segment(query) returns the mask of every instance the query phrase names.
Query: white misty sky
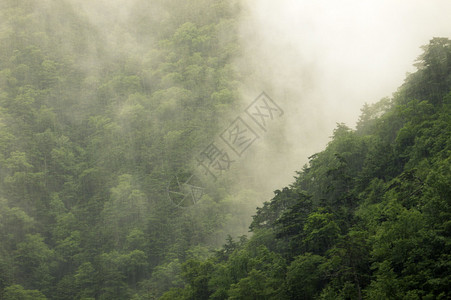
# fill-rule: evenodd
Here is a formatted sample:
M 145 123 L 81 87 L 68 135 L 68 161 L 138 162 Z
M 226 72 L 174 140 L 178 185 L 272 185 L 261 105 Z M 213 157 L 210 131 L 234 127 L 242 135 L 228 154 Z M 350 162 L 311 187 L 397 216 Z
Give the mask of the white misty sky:
M 279 147 L 279 155 L 271 155 L 270 149 L 276 141 L 267 138 L 263 139 L 263 146 L 255 152 L 254 165 L 261 167 L 253 174 L 269 181 L 266 185 L 270 190 L 292 182 L 292 174 L 307 162 L 307 157 L 324 149 L 337 123 L 341 121 L 354 128 L 364 102 L 373 103 L 384 97 L 390 97 L 403 82 L 407 72 L 416 71 L 412 64 L 422 52 L 419 46 L 427 44 L 432 37 L 451 37 L 451 0 L 377 0 L 372 1 L 358 0 L 279 0 L 246 0 L 247 17 L 242 21 L 242 34 L 245 45 L 246 61 L 252 61 L 257 71 L 255 75 L 244 88 L 246 102 L 258 93 L 258 89 L 266 90 L 285 110 L 286 127 L 283 135 L 286 145 Z M 263 168 L 261 161 L 266 161 Z
M 451 0 L 379 0 L 375 1 L 355 0 L 327 0 L 306 1 L 284 0 L 280 1 L 266 0 L 248 1 L 248 8 L 258 36 L 262 38 L 263 52 L 268 56 L 265 61 L 272 60 L 272 63 L 281 63 L 280 67 L 292 69 L 301 64 L 312 64 L 315 69 L 315 87 L 325 105 L 323 113 L 332 119 L 330 123 L 344 122 L 353 127 L 364 102 L 374 102 L 385 96 L 390 96 L 402 83 L 407 73 L 415 70 L 412 64 L 421 52 L 420 46 L 428 43 L 431 38 L 436 36 L 451 37 Z M 277 70 L 283 74 L 297 74 L 298 70 Z

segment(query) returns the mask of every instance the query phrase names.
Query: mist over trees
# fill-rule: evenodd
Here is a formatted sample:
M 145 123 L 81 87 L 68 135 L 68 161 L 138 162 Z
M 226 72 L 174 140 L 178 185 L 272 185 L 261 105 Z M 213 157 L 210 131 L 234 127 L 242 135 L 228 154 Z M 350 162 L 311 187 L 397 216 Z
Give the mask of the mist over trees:
M 444 38 L 433 38 L 417 61 L 418 71 L 410 75 L 391 99 L 384 99 L 372 105 L 365 105 L 355 131 L 343 124 L 337 124 L 332 139 L 324 151 L 314 154 L 291 185 L 275 192 L 274 198 L 258 208 L 249 229 L 254 233 L 250 239 L 243 237 L 239 240 L 229 239 L 223 247 L 207 260 L 190 259 L 181 266 L 186 285 L 183 289 L 174 288 L 161 299 L 449 299 L 450 264 L 450 241 L 449 228 L 451 189 L 451 118 L 451 40 Z
M 432 38 L 417 62 L 417 71 L 409 75 L 394 96 L 363 107 L 356 130 L 338 123 L 328 147 L 310 157 L 310 162 L 299 171 L 293 184 L 276 191 L 273 199 L 260 206 L 258 190 L 234 190 L 234 184 L 242 179 L 236 169 L 215 184 L 205 183 L 206 191 L 196 205 L 179 207 L 168 199 L 168 183 L 191 172 L 194 156 L 218 135 L 229 114 L 236 112 L 240 99 L 239 84 L 247 74 L 235 66 L 234 59 L 242 54 L 237 34 L 241 8 L 238 1 L 191 1 L 137 0 L 122 10 L 122 14 L 110 19 L 84 9 L 85 1 L 3 0 L 0 8 L 0 299 L 406 299 L 449 299 L 450 266 L 451 130 L 451 43 L 448 38 Z

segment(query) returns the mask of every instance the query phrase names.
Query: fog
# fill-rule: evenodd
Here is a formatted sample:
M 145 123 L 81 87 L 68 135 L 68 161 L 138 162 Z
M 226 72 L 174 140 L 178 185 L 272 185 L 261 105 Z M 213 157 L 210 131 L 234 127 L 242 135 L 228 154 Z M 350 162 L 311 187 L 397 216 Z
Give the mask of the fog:
M 254 1 L 245 1 L 245 9 L 241 26 L 244 55 L 236 64 L 255 71 L 242 88 L 244 101 L 249 102 L 263 89 L 284 109 L 283 126 L 272 131 L 272 138 L 264 138 L 255 154 L 246 165 L 250 173 L 258 177 L 268 192 L 291 183 L 295 170 L 299 170 L 308 161 L 307 157 L 322 150 L 330 139 L 336 123 L 344 123 L 350 127 L 354 127 L 364 103 L 373 103 L 384 97 L 390 97 L 403 82 L 407 73 L 415 71 L 414 62 L 422 52 L 420 46 L 427 44 L 432 37 L 451 37 L 451 1 L 442 0 L 426 1 L 399 0 L 395 1 L 298 1 L 290 0 L 276 1 L 264 0 Z
M 446 109 L 440 97 L 449 90 L 447 81 L 433 78 L 442 65 L 433 63 L 408 84 L 425 90 L 424 96 L 413 87 L 411 95 L 438 100 L 418 104 L 409 94 L 408 106 L 400 109 L 401 122 L 393 113 L 374 139 L 368 139 L 368 151 L 338 151 L 335 161 L 329 151 L 302 182 L 312 202 L 290 188 L 262 211 L 255 208 L 272 199 L 275 191 L 291 185 L 312 155 L 326 149 L 338 122 L 354 128 L 365 103 L 374 103 L 397 92 L 409 72 L 415 72 L 414 62 L 433 37 L 451 38 L 451 0 L 341 0 L 188 0 L 0 0 L 0 241 L 0 298 L 10 299 L 24 297 L 59 299 L 156 299 L 168 291 L 169 298 L 239 297 L 237 293 L 258 292 L 256 298 L 286 296 L 295 291 L 314 293 L 326 297 L 337 291 L 344 298 L 355 298 L 350 290 L 355 286 L 358 294 L 381 299 L 386 278 L 394 278 L 393 286 L 405 286 L 396 295 L 441 296 L 447 292 L 437 269 L 446 247 L 441 211 L 448 161 L 444 155 L 447 146 Z M 411 232 L 410 249 L 399 257 L 400 249 L 385 246 L 398 243 L 404 232 Z M 411 277 L 408 261 L 417 260 L 418 253 L 428 253 L 421 262 L 420 277 Z M 392 156 L 381 132 L 398 135 Z M 450 55 L 449 40 L 445 39 L 433 51 Z M 407 116 L 423 124 L 406 123 L 399 133 L 394 132 Z M 341 158 L 358 157 L 345 169 Z M 239 236 L 257 234 L 247 242 Z M 403 266 L 395 272 L 385 264 Z M 444 58 L 434 53 L 430 61 Z M 420 251 L 413 251 L 419 244 L 426 244 Z
M 220 121 L 229 122 L 242 114 L 245 107 L 264 90 L 284 111 L 284 115 L 265 132 L 258 132 L 261 137 L 237 163 L 234 175 L 239 174 L 239 183 L 230 192 L 235 193 L 249 188 L 261 192 L 251 203 L 259 203 L 272 199 L 272 192 L 292 183 L 294 174 L 308 161 L 308 157 L 322 150 L 327 144 L 337 123 L 344 123 L 353 129 L 364 103 L 373 103 L 384 97 L 390 97 L 402 83 L 407 73 L 415 71 L 414 61 L 422 52 L 420 46 L 428 43 L 432 37 L 451 37 L 451 2 L 444 0 L 422 1 L 418 0 L 376 1 L 345 0 L 341 1 L 243 0 L 239 29 L 242 53 L 233 62 L 238 73 L 244 74 L 245 81 L 241 83 L 239 107 Z M 164 19 L 173 12 L 165 10 L 152 1 L 147 2 L 118 0 L 105 1 L 69 0 L 74 12 L 84 18 L 97 32 L 91 41 L 100 38 L 109 56 L 95 56 L 85 62 L 92 73 L 102 61 L 122 57 L 137 64 L 150 60 L 153 64 L 152 48 L 158 47 L 153 38 L 139 34 L 136 20 L 151 25 Z M 254 206 L 250 205 L 249 215 L 254 213 Z M 54 5 L 50 0 L 43 4 Z

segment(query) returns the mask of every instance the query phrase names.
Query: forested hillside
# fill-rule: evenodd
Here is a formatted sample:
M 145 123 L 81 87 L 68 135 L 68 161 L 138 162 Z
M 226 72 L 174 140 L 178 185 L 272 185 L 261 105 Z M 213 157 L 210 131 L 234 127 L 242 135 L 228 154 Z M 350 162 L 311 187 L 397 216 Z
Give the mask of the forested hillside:
M 254 235 L 248 240 L 244 237 L 238 241 L 230 240 L 208 260 L 188 260 L 182 267 L 186 288 L 170 290 L 161 299 L 447 299 L 451 297 L 449 286 L 451 279 L 451 241 L 450 237 L 451 193 L 451 41 L 445 38 L 433 38 L 425 48 L 417 63 L 418 71 L 410 75 L 394 96 L 364 107 L 355 131 L 343 124 L 338 124 L 325 150 L 312 156 L 291 185 L 275 192 L 274 198 L 257 210 L 250 228 Z
M 128 15 L 109 20 L 80 8 L 79 1 L 3 0 L 0 4 L 0 299 L 7 299 L 71 299 L 154 299 L 171 287 L 183 285 L 180 275 L 180 263 L 189 257 L 207 257 L 209 249 L 222 244 L 228 233 L 227 226 L 233 224 L 240 233 L 246 232 L 247 202 L 221 192 L 205 195 L 203 201 L 194 208 L 179 209 L 167 199 L 167 186 L 173 177 L 189 168 L 194 154 L 212 140 L 220 128 L 220 115 L 229 110 L 239 98 L 236 86 L 240 75 L 232 68 L 231 59 L 239 54 L 236 26 L 240 8 L 232 1 L 136 1 L 128 7 Z
M 90 1 L 2 0 L 0 4 L 0 299 L 363 299 L 449 299 L 450 266 L 451 134 L 451 41 L 445 38 L 433 38 L 417 62 L 418 71 L 409 75 L 394 96 L 364 107 L 356 130 L 339 123 L 325 150 L 312 156 L 291 185 L 275 192 L 274 198 L 255 211 L 259 190 L 233 190 L 233 182 L 241 180 L 237 170 L 215 183 L 203 182 L 203 195 L 195 205 L 180 205 L 167 193 L 177 180 L 184 181 L 196 165 L 195 156 L 216 138 L 240 105 L 239 85 L 253 70 L 238 70 L 235 59 L 241 55 L 238 27 L 242 9 L 238 1 L 180 0 L 137 0 L 109 19 L 83 8 Z M 226 236 L 246 234 L 250 223 L 250 233 L 240 238 Z M 252 220 L 248 213 L 250 209 L 256 213 Z

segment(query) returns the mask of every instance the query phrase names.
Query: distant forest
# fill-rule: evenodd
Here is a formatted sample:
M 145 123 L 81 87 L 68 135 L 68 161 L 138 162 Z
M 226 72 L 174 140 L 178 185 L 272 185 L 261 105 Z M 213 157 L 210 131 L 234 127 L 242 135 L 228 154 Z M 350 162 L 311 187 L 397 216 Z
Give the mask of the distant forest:
M 104 33 L 70 1 L 4 0 L 0 3 L 0 300 L 87 299 L 194 299 L 451 299 L 451 41 L 446 38 L 432 38 L 416 62 L 417 71 L 409 75 L 393 96 L 363 107 L 355 130 L 338 123 L 327 148 L 309 157 L 309 163 L 299 170 L 293 184 L 275 191 L 274 198 L 254 209 L 254 217 L 249 219 L 249 195 L 258 191 L 227 192 L 227 180 L 221 182 L 221 188 L 207 191 L 195 205 L 180 208 L 168 199 L 168 185 L 174 177 L 189 172 L 198 147 L 210 143 L 222 129 L 220 119 L 235 109 L 240 98 L 239 83 L 247 74 L 234 67 L 234 59 L 241 54 L 238 31 L 241 8 L 238 1 L 176 0 L 135 1 L 125 29 L 118 24 Z M 247 236 L 231 236 L 248 231 Z

